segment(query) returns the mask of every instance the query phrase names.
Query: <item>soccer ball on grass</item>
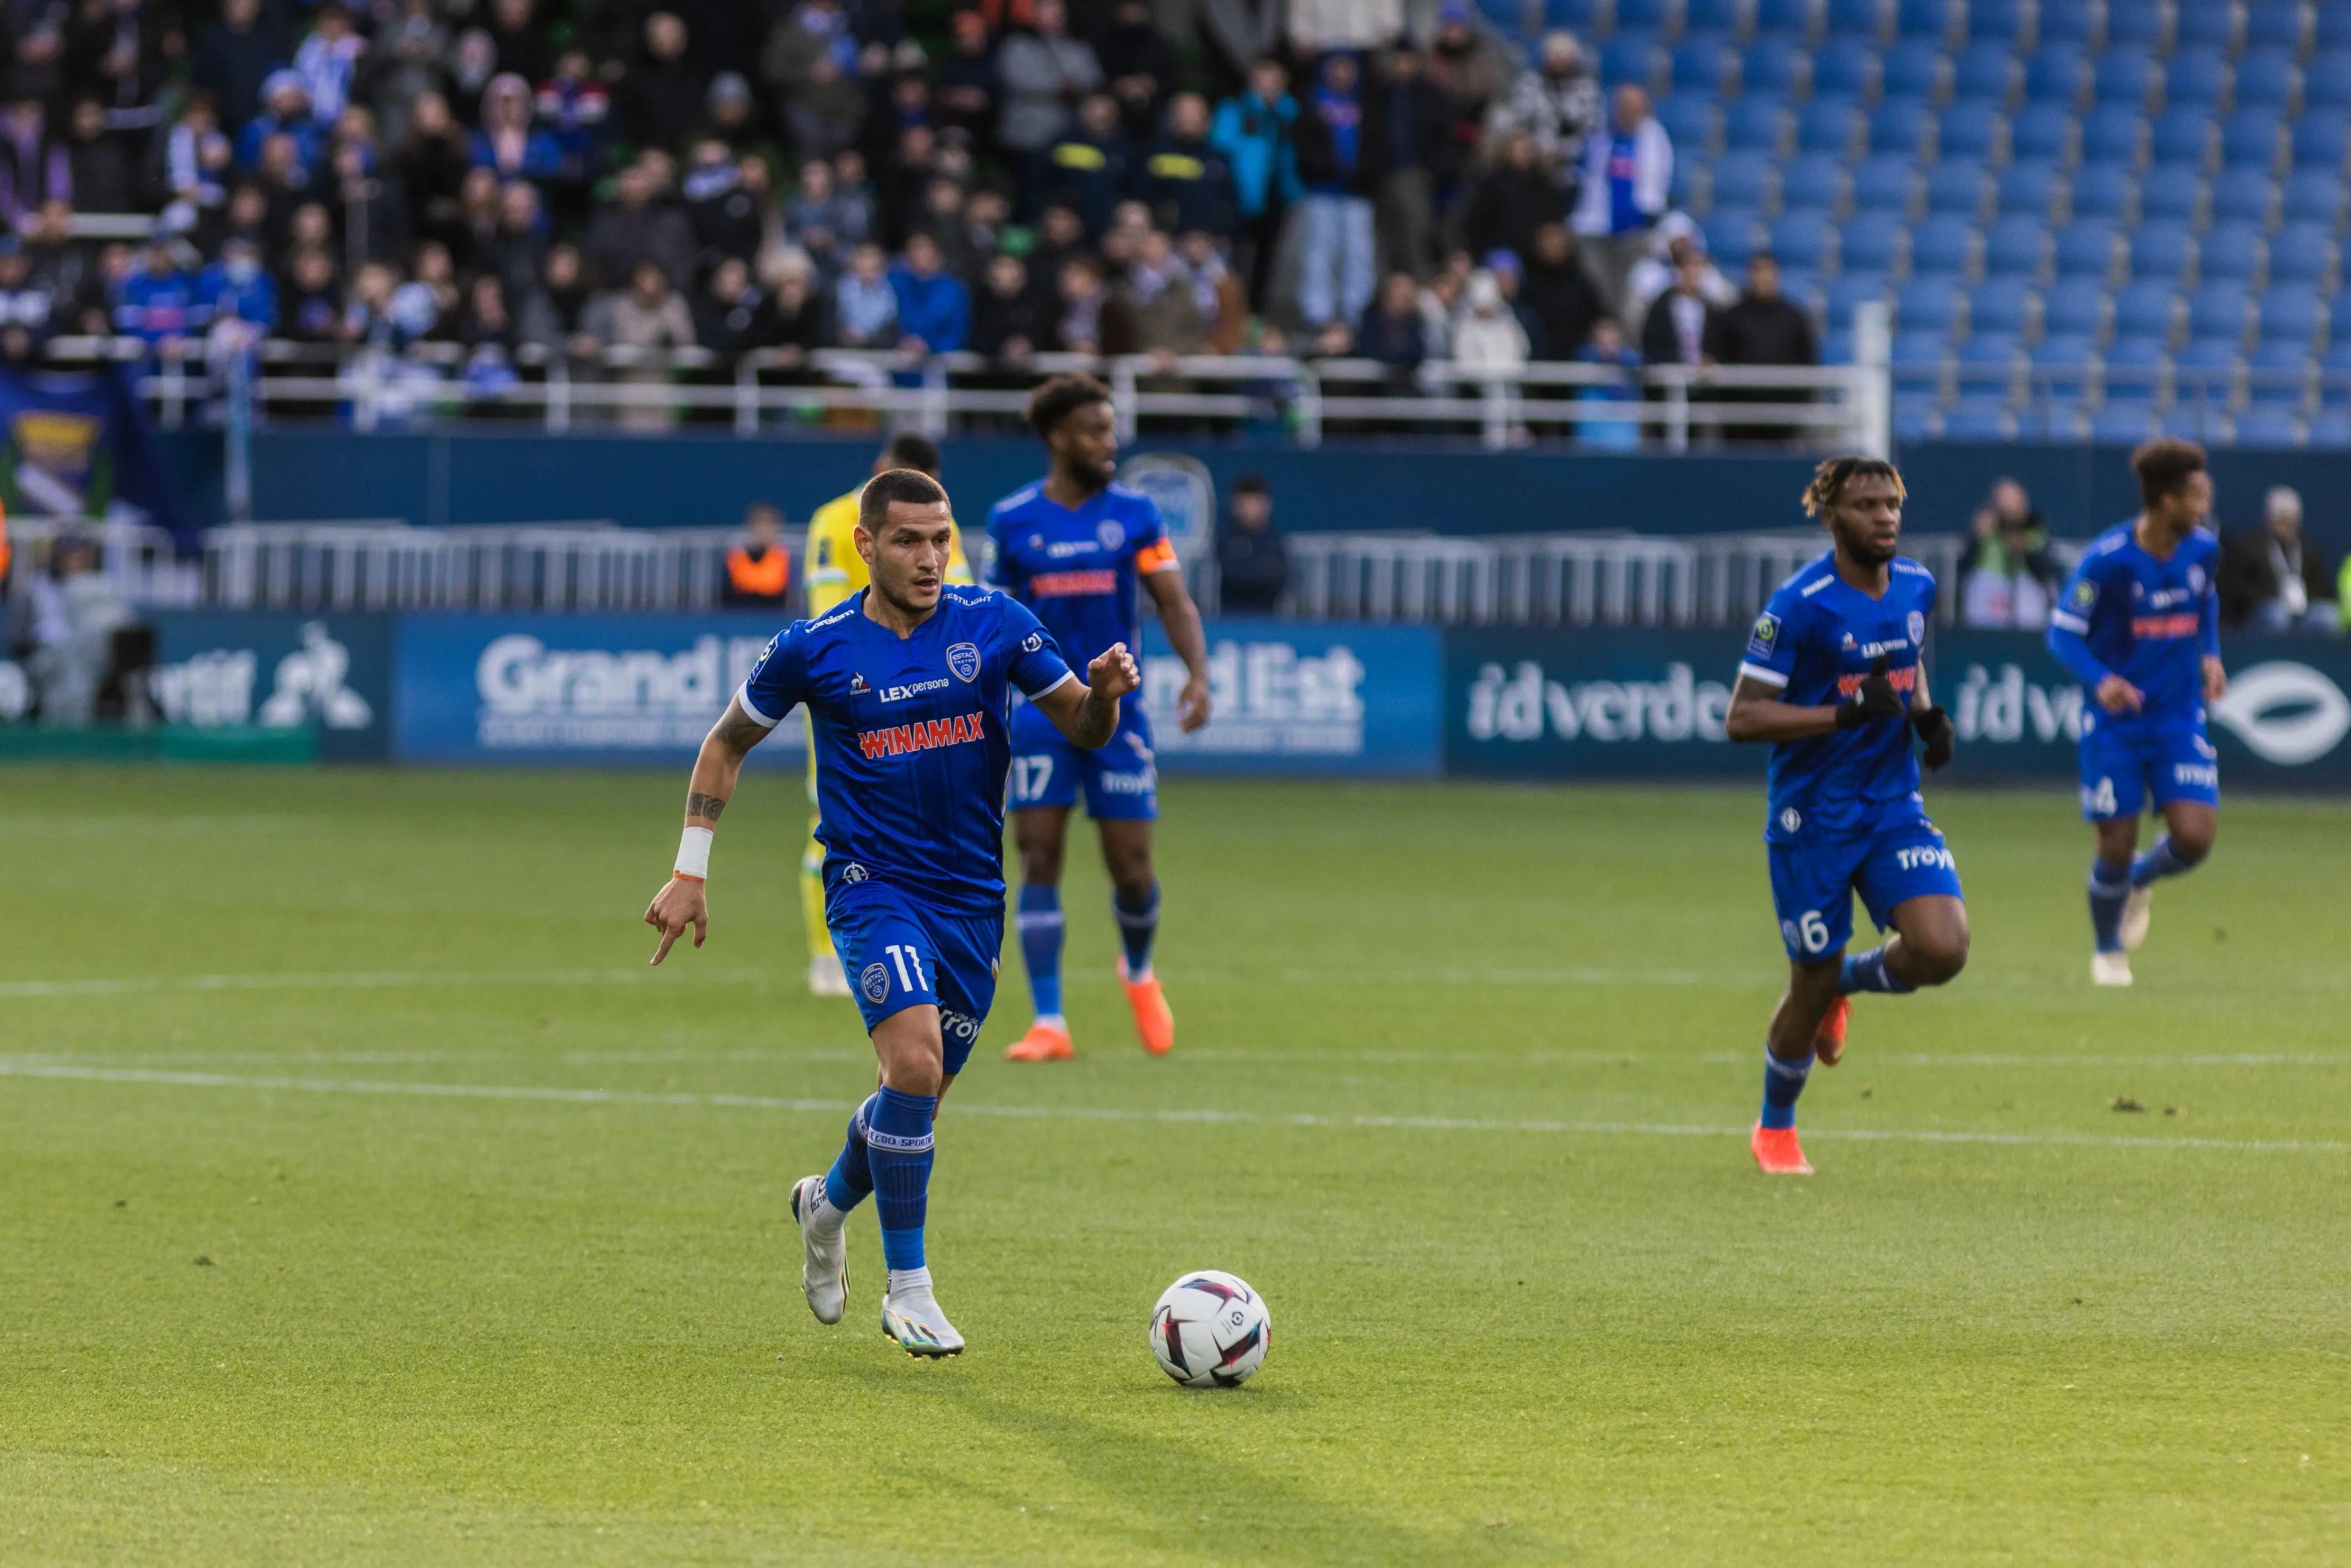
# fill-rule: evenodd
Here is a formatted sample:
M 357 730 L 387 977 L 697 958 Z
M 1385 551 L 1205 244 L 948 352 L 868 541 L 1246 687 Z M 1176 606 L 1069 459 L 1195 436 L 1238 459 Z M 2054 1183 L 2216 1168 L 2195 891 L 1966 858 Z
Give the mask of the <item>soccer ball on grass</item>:
M 1202 1270 L 1181 1276 L 1157 1301 L 1150 1325 L 1151 1348 L 1162 1369 L 1179 1385 L 1197 1388 L 1238 1386 L 1258 1370 L 1266 1357 L 1270 1336 L 1270 1317 L 1263 1300 L 1245 1281 L 1229 1273 Z

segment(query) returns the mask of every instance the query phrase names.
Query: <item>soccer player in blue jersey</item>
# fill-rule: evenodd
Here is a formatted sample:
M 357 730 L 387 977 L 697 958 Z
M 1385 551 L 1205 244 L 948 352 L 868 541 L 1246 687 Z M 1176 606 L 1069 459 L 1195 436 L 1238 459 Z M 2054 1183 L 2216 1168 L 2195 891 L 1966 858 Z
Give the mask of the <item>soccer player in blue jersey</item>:
M 1914 729 L 1931 769 L 1949 763 L 1956 746 L 1949 714 L 1930 702 L 1920 656 L 1938 594 L 1930 571 L 1897 552 L 1905 490 L 1897 471 L 1882 460 L 1844 456 L 1822 463 L 1803 497 L 1804 509 L 1827 525 L 1834 547 L 1778 588 L 1750 634 L 1725 722 L 1730 740 L 1770 742 L 1766 838 L 1773 897 L 1790 967 L 1789 985 L 1769 1025 L 1761 1110 L 1750 1144 L 1755 1160 L 1766 1173 L 1811 1175 L 1795 1130 L 1794 1109 L 1814 1060 L 1832 1067 L 1842 1058 L 1852 992 L 1906 993 L 1954 979 L 1965 964 L 1970 935 L 1959 880 L 1949 848 L 1924 809 Z M 1847 956 L 1856 892 L 1879 930 L 1896 935 L 1863 954 Z
M 1072 660 L 1084 661 L 1113 644 L 1139 646 L 1139 593 L 1154 600 L 1169 644 L 1187 669 L 1176 712 L 1186 732 L 1207 723 L 1210 703 L 1204 631 L 1157 509 L 1148 497 L 1115 484 L 1118 438 L 1108 390 L 1092 377 L 1061 376 L 1040 384 L 1029 401 L 1028 420 L 1050 454 L 1049 476 L 998 501 L 987 523 L 994 555 L 989 578 L 1031 609 Z M 1014 834 L 1022 862 L 1018 927 L 1036 1016 L 1029 1031 L 1006 1052 L 1016 1061 L 1067 1061 L 1073 1051 L 1061 998 L 1061 961 L 1064 925 L 1060 888 L 1070 812 L 1081 797 L 1097 825 L 1123 946 L 1117 970 L 1144 1049 L 1157 1055 L 1173 1048 L 1174 1017 L 1151 964 L 1161 900 L 1152 856 L 1156 778 L 1150 726 L 1138 695 L 1123 705 L 1117 736 L 1097 753 L 1078 750 L 1041 714 L 1016 710 L 1011 781 Z
M 662 932 L 654 965 L 689 926 L 699 948 L 708 929 L 705 882 L 713 834 L 748 752 L 799 704 L 811 716 L 828 923 L 880 1063 L 880 1087 L 852 1116 L 845 1143 L 829 1172 L 799 1180 L 790 1197 L 804 1242 L 803 1291 L 820 1322 L 840 1322 L 848 1294 L 844 1217 L 870 1193 L 876 1196 L 887 1274 L 882 1329 L 914 1356 L 959 1354 L 965 1342 L 936 1304 L 924 1245 L 938 1102 L 965 1064 L 992 1003 L 1004 920 L 1003 800 L 1012 747 L 1006 716 L 1013 689 L 1072 747 L 1096 749 L 1110 741 L 1140 674 L 1125 644 L 1098 650 L 1080 684 L 1049 633 L 1028 610 L 999 591 L 945 585 L 955 541 L 946 493 L 930 476 L 901 468 L 874 477 L 862 494 L 854 545 L 870 568 L 870 586 L 820 617 L 779 632 L 705 741 L 693 770 L 678 864 L 643 917 Z
M 2210 513 L 2213 494 L 2202 448 L 2183 440 L 2159 438 L 2138 448 L 2130 460 L 2140 484 L 2143 512 L 2101 534 L 2086 549 L 2050 617 L 2047 645 L 2085 687 L 2080 747 L 2082 810 L 2097 833 L 2088 900 L 2095 941 L 2091 977 L 2099 987 L 2132 984 L 2128 951 L 2140 946 L 2148 929 L 2153 883 L 2193 869 L 2209 855 L 2218 829 L 2219 759 L 2206 732 L 2206 704 L 2220 700 L 2228 685 L 2219 647 L 2216 586 L 2219 541 L 2201 523 Z M 2168 830 L 2146 853 L 2135 855 L 2142 802 L 2150 800 Z

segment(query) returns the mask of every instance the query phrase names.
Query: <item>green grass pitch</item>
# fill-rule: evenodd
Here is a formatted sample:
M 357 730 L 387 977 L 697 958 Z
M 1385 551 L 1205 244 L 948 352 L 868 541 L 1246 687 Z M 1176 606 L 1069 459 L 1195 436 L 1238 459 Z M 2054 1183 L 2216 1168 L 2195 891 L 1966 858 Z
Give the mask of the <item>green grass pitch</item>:
M 2351 967 L 2343 949 L 2351 850 L 2343 807 L 2232 798 L 2213 863 L 2161 891 L 2135 991 L 2092 992 L 2081 898 L 2089 836 L 2058 795 L 1935 797 L 1971 897 L 1973 963 L 1946 993 L 1858 1001 L 1848 1061 L 1815 1076 L 1802 1113 L 1817 1178 L 1765 1180 L 1747 1160 L 1763 1024 L 1782 973 L 1760 845 L 1761 791 L 1176 783 L 1165 798 L 1164 973 L 1182 1030 L 1172 1059 L 1141 1057 L 1114 985 L 1105 884 L 1086 844 L 1070 881 L 1072 1065 L 1014 1068 L 998 1053 L 1027 1022 L 1016 955 L 987 1037 L 943 1119 L 930 1235 L 942 1300 L 972 1343 L 959 1362 L 916 1364 L 878 1334 L 879 1241 L 858 1216 L 849 1322 L 822 1330 L 799 1300 L 787 1185 L 827 1162 L 872 1065 L 851 1006 L 807 998 L 793 873 L 804 814 L 798 775 L 750 782 L 720 836 L 710 945 L 650 974 L 640 911 L 669 864 L 684 780 L 664 775 L 12 770 L 0 787 L 0 1563 L 2323 1563 L 2351 1550 Z M 1156 1293 L 1193 1267 L 1231 1269 L 1269 1298 L 1275 1331 L 1266 1369 L 1237 1394 L 1186 1394 L 1154 1367 L 1144 1332 Z

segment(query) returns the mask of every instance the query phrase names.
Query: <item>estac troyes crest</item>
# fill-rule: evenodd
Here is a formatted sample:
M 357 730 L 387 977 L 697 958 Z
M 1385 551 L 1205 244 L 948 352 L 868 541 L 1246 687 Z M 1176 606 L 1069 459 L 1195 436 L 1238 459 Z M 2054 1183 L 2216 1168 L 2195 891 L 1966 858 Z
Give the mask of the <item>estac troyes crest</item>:
M 946 663 L 951 673 L 958 679 L 967 684 L 975 680 L 980 666 L 980 653 L 976 644 L 969 643 L 958 643 L 946 649 Z
M 1908 615 L 1907 624 L 1909 637 L 1914 646 L 1923 647 L 1926 632 L 1926 622 L 1922 612 L 1913 611 Z

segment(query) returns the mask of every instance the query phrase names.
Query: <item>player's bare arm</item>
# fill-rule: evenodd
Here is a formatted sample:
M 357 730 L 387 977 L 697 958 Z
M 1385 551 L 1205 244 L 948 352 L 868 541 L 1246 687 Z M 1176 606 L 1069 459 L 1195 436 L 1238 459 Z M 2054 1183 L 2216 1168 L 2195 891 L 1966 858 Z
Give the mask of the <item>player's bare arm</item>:
M 661 965 L 675 941 L 691 926 L 697 949 L 705 942 L 708 924 L 705 883 L 709 838 L 738 783 L 744 758 L 770 731 L 747 716 L 738 701 L 730 699 L 727 708 L 704 740 L 691 775 L 679 868 L 650 902 L 643 919 L 662 934 L 651 964 Z M 687 846 L 698 847 L 700 873 L 689 869 Z
M 1066 681 L 1031 701 L 1073 745 L 1095 750 L 1110 742 L 1116 731 L 1121 700 L 1140 687 L 1140 674 L 1135 660 L 1123 643 L 1115 643 L 1088 665 L 1085 683 Z
M 2204 696 L 2208 702 L 2216 702 L 2225 695 L 2228 685 L 2226 672 L 2221 660 L 2216 655 L 2207 655 L 2199 662 Z
M 1172 565 L 1146 575 L 1141 580 L 1154 601 L 1171 647 L 1185 663 L 1188 677 L 1178 700 L 1178 719 L 1181 729 L 1188 733 L 1203 727 L 1210 716 L 1211 702 L 1204 625 L 1177 566 Z
M 1882 657 L 1850 702 L 1822 706 L 1792 705 L 1780 699 L 1781 688 L 1745 674 L 1736 684 L 1725 719 L 1726 736 L 1734 742 L 1779 742 L 1808 739 L 1879 719 L 1907 717 L 1909 710 L 1887 674 Z

